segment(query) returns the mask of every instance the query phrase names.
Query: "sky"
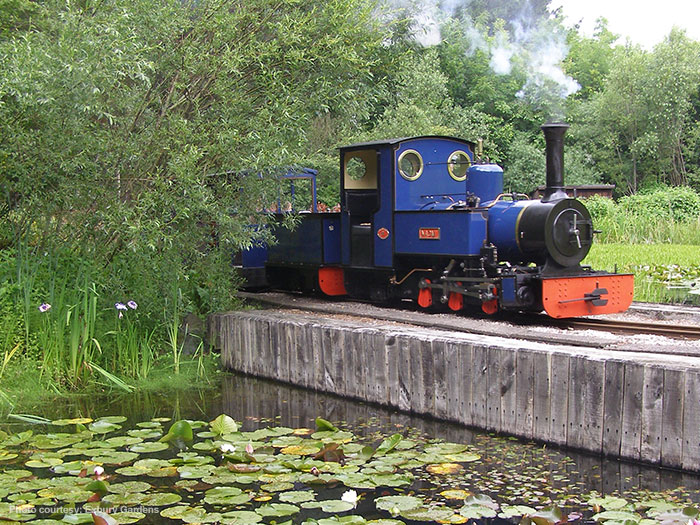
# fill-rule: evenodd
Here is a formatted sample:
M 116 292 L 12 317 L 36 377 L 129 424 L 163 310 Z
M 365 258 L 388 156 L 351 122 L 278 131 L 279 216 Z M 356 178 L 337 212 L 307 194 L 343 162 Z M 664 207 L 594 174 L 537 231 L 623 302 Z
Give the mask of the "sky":
M 587 36 L 592 36 L 596 19 L 602 16 L 608 19 L 608 29 L 621 36 L 623 43 L 627 37 L 634 43 L 642 45 L 646 49 L 650 50 L 667 36 L 674 25 L 685 30 L 690 38 L 700 41 L 700 2 L 695 0 L 618 0 L 552 0 L 550 4 L 551 11 L 562 5 L 567 27 L 580 22 L 582 31 Z

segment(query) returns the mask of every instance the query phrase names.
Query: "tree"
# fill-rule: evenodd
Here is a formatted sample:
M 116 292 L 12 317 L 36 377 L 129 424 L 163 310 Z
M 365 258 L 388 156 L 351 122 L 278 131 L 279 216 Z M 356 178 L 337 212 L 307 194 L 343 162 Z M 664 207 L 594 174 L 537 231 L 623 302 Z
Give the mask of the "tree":
M 569 52 L 564 63 L 566 73 L 574 78 L 581 87 L 573 96 L 577 99 L 590 99 L 593 94 L 600 92 L 603 88 L 607 79 L 613 59 L 614 49 L 613 45 L 619 36 L 608 30 L 606 18 L 599 18 L 596 23 L 596 28 L 592 39 L 581 35 L 576 27 L 569 31 L 567 41 Z
M 688 141 L 692 142 L 693 132 L 690 120 L 693 112 L 693 98 L 697 93 L 700 77 L 696 65 L 700 56 L 698 44 L 689 40 L 682 32 L 675 30 L 651 52 L 629 45 L 615 47 L 607 80 L 600 90 L 592 93 L 589 99 L 571 105 L 573 113 L 585 129 L 579 132 L 579 137 L 587 139 L 599 169 L 627 193 L 634 193 L 646 183 L 665 182 L 676 185 L 685 183 L 687 179 L 687 165 L 684 155 Z
M 683 31 L 674 28 L 665 40 L 655 47 L 650 61 L 651 73 L 647 87 L 647 94 L 650 119 L 649 123 L 657 149 L 656 155 L 660 162 L 659 166 L 660 178 L 672 185 L 686 184 L 688 171 L 684 154 L 684 149 L 688 136 L 692 106 L 691 98 L 697 94 L 700 83 L 700 72 L 697 67 L 700 60 L 700 44 L 689 40 Z
M 151 282 L 164 282 L 163 271 L 206 274 L 193 269 L 217 258 L 224 274 L 228 271 L 224 262 L 234 247 L 247 246 L 260 231 L 246 225 L 261 206 L 276 199 L 275 183 L 239 175 L 245 170 L 254 173 L 298 161 L 305 150 L 306 130 L 317 115 L 330 110 L 350 116 L 356 109 L 384 34 L 372 16 L 372 5 L 364 0 L 280 0 L 161 2 L 156 10 L 147 0 L 109 0 L 97 3 L 68 3 L 50 0 L 42 6 L 46 13 L 42 25 L 0 41 L 0 162 L 4 173 L 0 186 L 5 219 L 18 238 L 29 235 L 31 243 L 64 245 L 108 268 L 117 260 L 132 259 L 132 271 L 151 272 Z M 144 265 L 157 258 L 169 258 L 169 264 Z M 201 288 L 213 279 L 202 277 Z

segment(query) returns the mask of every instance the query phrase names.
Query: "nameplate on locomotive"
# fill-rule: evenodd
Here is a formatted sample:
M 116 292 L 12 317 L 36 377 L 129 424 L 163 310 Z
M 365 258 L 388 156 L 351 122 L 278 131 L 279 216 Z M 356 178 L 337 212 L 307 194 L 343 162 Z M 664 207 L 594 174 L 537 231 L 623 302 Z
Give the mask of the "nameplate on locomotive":
M 428 228 L 420 227 L 419 230 L 419 239 L 434 240 L 440 240 L 440 228 Z

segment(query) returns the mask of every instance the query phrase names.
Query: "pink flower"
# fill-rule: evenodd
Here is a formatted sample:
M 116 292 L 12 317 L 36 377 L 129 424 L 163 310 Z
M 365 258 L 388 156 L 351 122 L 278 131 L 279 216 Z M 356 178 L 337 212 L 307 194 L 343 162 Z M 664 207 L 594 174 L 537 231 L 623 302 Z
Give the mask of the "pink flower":
M 252 443 L 249 442 L 246 446 L 245 449 L 246 453 L 250 455 L 251 454 L 253 454 L 254 450 Z

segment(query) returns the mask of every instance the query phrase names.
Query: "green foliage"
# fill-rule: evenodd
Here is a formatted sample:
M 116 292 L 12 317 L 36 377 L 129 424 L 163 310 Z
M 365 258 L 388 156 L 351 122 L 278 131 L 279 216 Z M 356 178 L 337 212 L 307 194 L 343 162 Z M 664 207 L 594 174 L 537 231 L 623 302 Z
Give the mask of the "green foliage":
M 609 32 L 606 19 L 598 19 L 595 32 L 592 38 L 588 38 L 573 30 L 569 32 L 567 42 L 569 46 L 569 52 L 565 62 L 565 71 L 578 82 L 582 88 L 573 96 L 577 99 L 589 99 L 595 94 L 603 90 L 613 61 L 613 45 L 619 36 Z
M 385 32 L 372 15 L 372 4 L 365 0 L 312 1 L 254 0 L 237 9 L 220 0 L 201 2 L 165 1 L 154 10 L 152 2 L 115 0 L 94 4 L 5 0 L 0 5 L 0 246 L 5 249 L 0 271 L 10 279 L 0 299 L 0 322 L 3 330 L 0 355 L 38 357 L 47 365 L 44 377 L 59 384 L 79 385 L 99 368 L 130 377 L 147 377 L 165 342 L 169 343 L 175 368 L 179 368 L 182 338 L 177 332 L 185 312 L 201 314 L 231 307 L 237 280 L 230 268 L 231 252 L 269 234 L 267 229 L 249 229 L 248 222 L 265 220 L 257 211 L 279 196 L 277 179 L 246 174 L 272 173 L 314 153 L 307 143 L 307 133 L 324 114 L 341 119 L 366 113 L 365 93 L 371 90 L 371 69 L 377 64 Z M 119 318 L 113 304 L 131 299 L 141 306 Z M 45 302 L 53 306 L 41 316 L 37 308 Z
M 700 244 L 700 194 L 688 187 L 662 187 L 650 192 L 624 197 L 617 202 L 600 197 L 593 197 L 586 200 L 586 205 L 591 213 L 596 228 L 603 231 L 598 237 L 600 241 L 613 243 L 626 242 L 646 244 L 657 243 Z
M 534 141 L 527 135 L 523 133 L 518 133 L 512 142 L 507 156 L 512 160 L 507 166 L 504 173 L 504 188 L 508 191 L 530 194 L 537 186 L 545 184 L 545 161 L 543 140 Z
M 698 303 L 697 291 L 700 284 L 700 267 L 697 256 L 699 245 L 665 244 L 636 244 L 622 243 L 612 244 L 594 244 L 584 263 L 598 269 L 612 271 L 633 273 L 635 277 L 635 285 L 634 300 L 646 302 L 689 302 L 693 300 Z
M 577 120 L 585 129 L 580 136 L 589 141 L 591 153 L 600 171 L 624 193 L 634 193 L 649 181 L 664 182 L 674 185 L 686 184 L 689 168 L 697 159 L 697 133 L 691 119 L 694 113 L 694 103 L 700 81 L 697 63 L 700 56 L 700 44 L 689 40 L 684 33 L 675 30 L 651 52 L 630 46 L 613 48 L 611 56 L 597 43 L 597 51 L 602 57 L 600 61 L 611 65 L 603 85 L 591 90 L 587 100 L 571 105 Z
M 0 155 L 6 175 L 0 183 L 0 194 L 15 238 L 27 238 L 51 251 L 50 243 L 69 245 L 80 255 L 114 265 L 119 270 L 109 276 L 110 285 L 123 291 L 133 287 L 137 274 L 150 289 L 148 298 L 163 304 L 165 275 L 196 276 L 184 293 L 203 312 L 230 304 L 231 277 L 223 280 L 205 277 L 206 272 L 226 259 L 233 247 L 249 245 L 253 231 L 246 227 L 247 218 L 276 192 L 274 184 L 231 174 L 231 170 L 256 169 L 293 163 L 302 154 L 306 127 L 320 109 L 340 107 L 352 113 L 359 87 L 367 80 L 373 52 L 383 37 L 371 15 L 371 6 L 362 0 L 311 3 L 263 0 L 247 3 L 245 9 L 230 9 L 227 2 L 184 3 L 167 2 L 154 11 L 150 2 L 115 0 L 87 7 L 49 1 L 45 29 L 0 43 L 3 103 L 0 107 Z
M 41 22 L 43 11 L 41 5 L 27 0 L 0 0 L 0 39 L 9 37 L 13 32 L 29 30 L 34 25 Z

